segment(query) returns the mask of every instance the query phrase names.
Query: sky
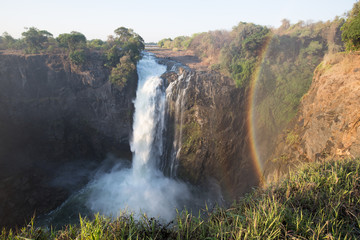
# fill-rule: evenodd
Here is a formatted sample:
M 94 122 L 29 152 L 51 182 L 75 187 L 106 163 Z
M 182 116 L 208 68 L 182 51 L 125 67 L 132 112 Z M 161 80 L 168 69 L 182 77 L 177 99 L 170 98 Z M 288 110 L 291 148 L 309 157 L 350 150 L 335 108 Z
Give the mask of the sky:
M 116 28 L 123 26 L 132 29 L 143 37 L 146 42 L 156 42 L 164 38 L 184 35 L 189 36 L 195 33 L 213 30 L 230 30 L 240 22 L 250 22 L 266 26 L 279 27 L 282 19 L 289 19 L 291 23 L 296 23 L 300 20 L 324 21 L 331 20 L 336 16 L 342 16 L 351 9 L 356 0 L 179 0 L 175 1 L 171 0 L 88 0 L 0 0 L 0 34 L 6 31 L 15 38 L 19 38 L 25 27 L 35 27 L 41 30 L 47 30 L 55 37 L 62 33 L 68 33 L 72 31 L 82 32 L 89 39 L 99 39 L 106 40 L 107 36 L 111 35 Z

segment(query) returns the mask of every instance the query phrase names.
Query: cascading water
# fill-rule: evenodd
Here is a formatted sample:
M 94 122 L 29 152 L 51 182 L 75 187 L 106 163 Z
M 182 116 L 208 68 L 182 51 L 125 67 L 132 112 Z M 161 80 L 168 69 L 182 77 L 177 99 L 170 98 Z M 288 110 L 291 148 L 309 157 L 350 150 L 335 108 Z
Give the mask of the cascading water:
M 191 79 L 192 75 L 190 74 L 186 76 L 183 74 L 181 74 L 176 81 L 171 82 L 166 90 L 166 99 L 170 101 L 172 99 L 176 99 L 174 109 L 174 121 L 178 128 L 174 132 L 174 138 L 171 150 L 170 159 L 165 159 L 168 163 L 168 169 L 165 168 L 169 174 L 170 177 L 176 177 L 177 167 L 178 160 L 182 145 L 182 135 L 184 115 L 185 103 L 185 99 L 190 79 Z M 176 71 L 176 67 L 175 65 L 171 71 Z M 178 91 L 173 92 L 173 89 L 175 89 Z
M 133 129 L 133 138 L 131 144 L 131 150 L 134 154 L 133 161 L 133 172 L 135 176 L 144 174 L 145 172 L 150 171 L 150 175 L 155 170 L 157 170 L 157 164 L 163 151 L 162 146 L 162 140 L 164 125 L 164 117 L 165 95 L 162 84 L 162 80 L 159 76 L 166 71 L 166 66 L 157 64 L 151 56 L 145 55 L 138 65 L 138 71 L 139 79 L 136 102 L 134 102 L 135 106 L 135 111 Z
M 152 55 L 148 53 L 144 53 L 143 59 L 139 61 L 138 66 L 139 81 L 135 103 L 135 109 L 133 129 L 133 138 L 131 144 L 131 149 L 133 153 L 133 163 L 131 169 L 126 169 L 116 170 L 104 175 L 91 184 L 92 193 L 88 201 L 88 205 L 92 211 L 98 212 L 108 215 L 118 215 L 120 211 L 126 209 L 131 212 L 140 213 L 145 213 L 152 217 L 159 217 L 170 222 L 174 216 L 175 212 L 175 208 L 182 208 L 187 200 L 190 198 L 190 194 L 185 184 L 169 178 L 164 177 L 163 173 L 159 169 L 159 163 L 163 150 L 163 139 L 165 104 L 165 91 L 162 80 L 159 76 L 166 71 L 166 67 L 157 63 Z

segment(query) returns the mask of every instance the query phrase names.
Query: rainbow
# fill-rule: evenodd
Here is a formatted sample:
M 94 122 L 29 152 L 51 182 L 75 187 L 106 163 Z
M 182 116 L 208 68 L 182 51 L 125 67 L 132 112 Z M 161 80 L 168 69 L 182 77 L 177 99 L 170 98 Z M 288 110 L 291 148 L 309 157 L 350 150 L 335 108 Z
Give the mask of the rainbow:
M 273 37 L 273 34 L 270 34 L 266 40 L 260 52 L 259 59 L 251 80 L 249 90 L 248 98 L 247 117 L 248 115 L 247 121 L 247 125 L 250 138 L 250 142 L 251 156 L 256 172 L 257 176 L 260 181 L 260 183 L 264 183 L 264 164 L 260 156 L 259 151 L 257 147 L 256 131 L 254 119 L 255 108 L 254 104 L 254 100 L 256 95 L 257 85 L 260 75 L 263 63 L 271 41 Z

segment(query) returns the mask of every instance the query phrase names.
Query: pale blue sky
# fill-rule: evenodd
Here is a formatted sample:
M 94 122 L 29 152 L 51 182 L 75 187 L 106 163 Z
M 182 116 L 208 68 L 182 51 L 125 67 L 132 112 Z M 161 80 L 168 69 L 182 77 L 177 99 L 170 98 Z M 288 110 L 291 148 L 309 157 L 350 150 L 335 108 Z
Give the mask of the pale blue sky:
M 34 26 L 42 30 L 47 30 L 56 36 L 61 33 L 69 32 L 74 30 L 84 33 L 88 39 L 99 38 L 105 40 L 117 27 L 124 26 L 132 29 L 143 37 L 146 42 L 157 41 L 166 37 L 175 37 L 181 35 L 190 35 L 194 33 L 220 29 L 230 29 L 241 21 L 276 27 L 280 25 L 282 19 L 287 18 L 293 23 L 303 20 L 325 21 L 333 19 L 336 15 L 340 16 L 351 9 L 356 0 L 180 0 L 176 1 L 170 0 L 97 0 L 0 0 L 0 34 L 6 31 L 16 38 L 20 37 L 25 27 Z

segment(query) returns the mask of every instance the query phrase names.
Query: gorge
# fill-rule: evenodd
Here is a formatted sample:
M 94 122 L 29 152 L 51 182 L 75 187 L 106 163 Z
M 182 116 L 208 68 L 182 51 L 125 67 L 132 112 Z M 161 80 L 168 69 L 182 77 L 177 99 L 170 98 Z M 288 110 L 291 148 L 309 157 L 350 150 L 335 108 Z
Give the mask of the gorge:
M 48 239 L 128 239 L 134 238 L 165 239 L 234 239 L 337 238 L 359 238 L 360 200 L 359 162 L 360 152 L 360 114 L 358 110 L 360 83 L 359 57 L 360 43 L 357 38 L 346 40 L 353 32 L 353 19 L 360 10 L 358 2 L 347 18 L 338 17 L 326 22 L 299 22 L 293 25 L 285 18 L 278 29 L 241 21 L 229 31 L 218 30 L 160 40 L 157 44 L 145 44 L 144 39 L 131 29 L 119 26 L 105 42 L 99 39 L 89 40 L 80 32 L 64 33 L 55 38 L 48 31 L 28 27 L 20 39 L 12 39 L 7 33 L 0 37 L 0 231 L 0 239 Z

